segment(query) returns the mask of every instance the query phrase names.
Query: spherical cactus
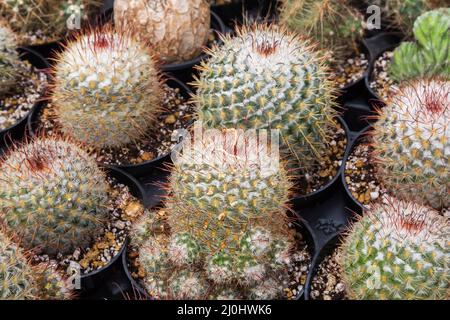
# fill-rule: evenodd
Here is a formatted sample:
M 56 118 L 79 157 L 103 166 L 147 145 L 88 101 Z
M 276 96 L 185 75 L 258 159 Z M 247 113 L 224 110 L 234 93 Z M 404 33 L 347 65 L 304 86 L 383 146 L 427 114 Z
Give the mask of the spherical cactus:
M 450 253 L 448 244 L 449 230 L 448 220 L 433 210 L 420 205 L 397 200 L 389 197 L 385 202 L 374 205 L 359 221 L 354 224 L 343 242 L 338 256 L 343 272 L 343 278 L 346 285 L 348 296 L 352 299 L 406 299 L 410 300 L 425 299 L 450 299 L 450 275 L 448 263 L 448 258 Z
M 20 41 L 22 45 L 37 44 L 58 40 L 72 29 L 79 29 L 82 22 L 87 20 L 90 14 L 96 10 L 101 6 L 102 2 L 98 0 L 2 0 L 0 3 L 0 16 L 8 20 L 14 31 L 18 32 L 20 37 Z
M 103 172 L 98 168 L 94 158 L 89 155 L 75 144 L 59 138 L 40 138 L 9 152 L 0 163 L 0 219 L 4 222 L 11 233 L 15 233 L 20 237 L 22 246 L 44 253 L 53 255 L 59 253 L 65 254 L 72 253 L 75 248 L 88 246 L 92 240 L 102 229 L 104 220 L 106 216 L 108 185 Z
M 36 299 L 37 289 L 34 277 L 34 271 L 20 248 L 8 239 L 4 233 L 0 231 L 0 299 L 15 300 Z
M 181 270 L 175 272 L 170 278 L 168 282 L 169 284 L 169 290 L 170 298 L 176 300 L 203 300 L 208 296 L 208 292 L 209 286 L 205 279 L 201 277 L 200 273 L 187 270 Z
M 147 47 L 125 32 L 114 32 L 105 27 L 83 36 L 68 44 L 66 50 L 58 55 L 56 67 L 54 67 L 55 83 L 52 99 L 55 110 L 55 117 L 60 126 L 63 133 L 72 136 L 78 141 L 85 143 L 97 149 L 106 148 L 117 148 L 141 139 L 147 135 L 150 128 L 160 109 L 160 82 L 153 58 Z
M 36 267 L 37 269 L 36 280 L 39 287 L 39 300 L 70 300 L 73 296 L 72 290 L 69 285 L 66 279 L 56 270 L 55 271 L 53 267 L 43 264 Z
M 402 87 L 387 107 L 381 110 L 378 121 L 374 124 L 373 138 L 374 156 L 376 163 L 379 177 L 387 189 L 399 196 L 421 203 L 427 203 L 435 208 L 449 207 L 450 203 L 450 124 L 450 82 L 443 80 L 420 80 Z
M 135 29 L 141 40 L 150 43 L 158 54 L 161 60 L 167 63 L 186 61 L 199 55 L 208 38 L 210 27 L 210 5 L 208 0 L 137 0 L 133 1 L 123 0 L 116 0 L 114 6 L 114 14 L 116 26 Z
M 0 99 L 14 88 L 19 77 L 20 71 L 23 65 L 16 50 L 17 44 L 16 40 L 16 36 L 12 30 L 2 21 L 0 21 Z
M 413 32 L 417 42 L 403 42 L 394 52 L 392 63 L 389 69 L 390 77 L 395 81 L 400 82 L 411 79 L 426 76 L 440 76 L 450 80 L 450 8 L 442 8 L 425 13 L 417 18 L 414 24 Z
M 319 43 L 321 48 L 325 50 L 332 50 L 332 57 L 336 60 L 342 60 L 348 57 L 349 53 L 347 48 L 351 48 L 354 51 L 358 51 L 358 42 L 362 39 L 364 30 L 362 26 L 363 16 L 358 11 L 350 5 L 348 0 L 283 0 L 281 10 L 281 22 L 294 32 L 310 36 Z
M 210 52 L 210 58 L 207 63 L 202 63 L 200 78 L 196 81 L 197 93 L 195 97 L 198 119 L 208 128 L 278 129 L 280 129 L 285 151 L 290 151 L 291 159 L 298 160 L 300 168 L 306 169 L 318 164 L 326 152 L 330 135 L 336 131 L 334 100 L 335 95 L 332 83 L 328 80 L 327 69 L 320 54 L 311 47 L 308 42 L 278 26 L 257 25 L 237 30 L 237 37 L 224 36 L 224 46 L 213 48 Z

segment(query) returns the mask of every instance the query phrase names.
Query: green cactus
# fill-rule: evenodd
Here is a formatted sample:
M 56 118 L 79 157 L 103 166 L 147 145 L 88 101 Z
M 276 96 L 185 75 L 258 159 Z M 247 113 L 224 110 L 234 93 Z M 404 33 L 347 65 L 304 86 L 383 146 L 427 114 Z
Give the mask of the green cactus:
M 195 149 L 194 153 L 183 153 L 175 162 L 170 182 L 170 186 L 173 196 L 166 204 L 168 214 L 165 222 L 157 221 L 147 216 L 134 226 L 131 236 L 133 245 L 139 249 L 140 262 L 147 274 L 145 283 L 149 292 L 154 293 L 161 298 L 215 299 L 225 292 L 235 292 L 241 297 L 249 296 L 250 291 L 254 292 L 253 297 L 266 297 L 268 293 L 258 292 L 258 284 L 269 275 L 281 275 L 287 272 L 287 266 L 290 262 L 290 252 L 293 247 L 293 236 L 288 226 L 285 206 L 288 200 L 291 183 L 280 163 L 275 163 L 267 168 L 260 165 L 258 161 L 249 159 L 248 155 L 262 156 L 262 163 L 266 164 L 271 160 L 264 157 L 261 149 L 247 140 L 239 140 L 244 137 L 243 131 L 230 129 L 222 133 L 227 137 L 233 137 L 231 141 L 203 141 L 199 149 Z M 180 279 L 178 275 L 185 271 L 189 273 L 180 275 L 182 279 L 188 277 L 190 282 L 199 284 L 195 288 L 179 281 L 168 280 L 172 274 L 177 274 L 176 279 Z M 277 282 L 275 287 L 269 288 L 267 284 L 263 289 L 275 293 L 274 298 L 282 295 L 282 285 Z M 217 157 L 225 161 L 219 165 L 216 161 Z M 244 141 L 244 146 L 237 141 Z M 210 155 L 207 150 L 214 150 Z
M 0 218 L 11 232 L 17 233 L 20 237 L 21 243 L 25 248 L 52 255 L 72 253 L 76 247 L 87 247 L 95 236 L 102 230 L 104 220 L 106 216 L 108 185 L 104 174 L 98 167 L 94 158 L 89 155 L 75 144 L 59 138 L 54 137 L 37 139 L 16 149 L 9 152 L 0 163 Z
M 450 253 L 448 244 L 449 226 L 447 219 L 439 215 L 436 211 L 420 205 L 397 200 L 393 198 L 386 198 L 383 203 L 379 203 L 367 211 L 363 217 L 353 225 L 343 242 L 338 255 L 348 296 L 352 299 L 386 300 L 397 299 L 415 300 L 422 299 L 450 299 L 450 274 L 448 266 L 448 257 Z
M 337 61 L 341 61 L 347 58 L 353 52 L 348 52 L 350 47 L 356 53 L 359 47 L 359 42 L 362 38 L 364 34 L 364 30 L 362 26 L 363 16 L 359 13 L 357 9 L 352 7 L 348 0 L 283 0 L 281 8 L 281 22 L 294 32 L 308 36 L 320 44 L 321 49 L 332 51 L 332 58 Z
M 45 264 L 36 267 L 39 268 L 36 279 L 39 289 L 39 300 L 70 300 L 73 296 L 72 290 L 66 280 L 61 275 L 58 271 L 54 270 L 54 268 Z
M 73 17 L 79 18 L 81 23 L 86 21 L 91 14 L 100 8 L 102 2 L 97 0 L 2 0 L 0 3 L 0 16 L 8 21 L 15 32 L 19 34 L 19 41 L 21 45 L 35 45 L 58 40 L 63 37 L 70 31 L 70 27 L 79 27 L 77 26 L 70 26 L 67 22 L 71 22 Z
M 373 138 L 374 156 L 379 177 L 387 189 L 396 194 L 415 202 L 428 204 L 435 208 L 450 207 L 450 125 L 450 111 L 449 104 L 450 81 L 437 80 L 421 80 L 411 84 L 404 85 L 390 103 L 384 109 L 380 110 L 378 121 L 374 124 Z
M 425 13 L 416 19 L 413 30 L 416 42 L 404 42 L 395 50 L 392 62 L 389 69 L 390 77 L 397 82 L 408 80 L 421 77 L 440 76 L 449 79 L 450 75 L 450 8 L 443 8 Z
M 15 88 L 17 82 L 20 77 L 20 73 L 23 68 L 23 64 L 16 50 L 17 47 L 16 36 L 10 28 L 0 19 L 0 100 L 9 93 Z
M 281 151 L 290 155 L 290 159 L 298 162 L 293 165 L 306 170 L 320 163 L 329 148 L 329 138 L 337 129 L 337 123 L 333 120 L 337 114 L 334 108 L 335 92 L 333 83 L 328 79 L 327 70 L 321 54 L 313 50 L 306 40 L 302 40 L 282 27 L 262 25 L 237 29 L 237 37 L 223 36 L 224 45 L 214 47 L 209 53 L 211 58 L 201 66 L 201 76 L 194 84 L 197 88 L 197 93 L 194 98 L 196 105 L 198 118 L 206 128 L 278 129 L 280 130 L 284 145 Z
M 161 91 L 159 78 L 150 49 L 127 34 L 111 31 L 109 27 L 105 27 L 69 43 L 65 51 L 59 54 L 54 68 L 55 84 L 52 98 L 56 120 L 61 127 L 62 132 L 96 149 L 107 148 L 118 148 L 141 139 L 147 135 L 160 108 L 160 100 Z

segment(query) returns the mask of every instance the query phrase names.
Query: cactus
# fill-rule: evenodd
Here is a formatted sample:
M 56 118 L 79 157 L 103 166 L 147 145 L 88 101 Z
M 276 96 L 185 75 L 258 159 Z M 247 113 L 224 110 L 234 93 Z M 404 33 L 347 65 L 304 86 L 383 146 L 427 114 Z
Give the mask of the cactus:
M 423 14 L 415 20 L 413 31 L 417 42 L 404 42 L 395 50 L 392 62 L 389 68 L 390 77 L 395 81 L 400 82 L 421 77 L 440 76 L 450 80 L 450 8 L 444 8 L 432 11 Z
M 275 159 L 265 157 L 261 146 L 244 137 L 244 132 L 230 129 L 224 132 L 224 140 L 220 141 L 204 139 L 199 149 L 195 149 L 193 154 L 184 152 L 175 162 L 170 181 L 170 186 L 173 197 L 165 203 L 168 213 L 165 223 L 146 217 L 135 225 L 131 234 L 132 244 L 139 249 L 140 263 L 146 271 L 146 286 L 149 292 L 160 298 L 216 299 L 223 296 L 239 297 L 243 296 L 263 298 L 274 292 L 272 298 L 281 296 L 283 288 L 279 281 L 268 282 L 260 288 L 260 282 L 269 275 L 281 275 L 287 272 L 287 266 L 290 262 L 290 251 L 293 247 L 293 237 L 288 225 L 285 209 L 291 183 L 280 163 L 273 163 L 268 167 L 261 165 Z M 258 155 L 250 160 L 249 155 Z
M 351 228 L 343 242 L 338 255 L 348 296 L 352 299 L 368 299 L 372 300 L 397 299 L 415 300 L 420 299 L 450 299 L 450 274 L 448 266 L 448 257 L 450 253 L 448 245 L 449 227 L 447 219 L 428 207 L 391 198 L 386 198 L 383 203 L 377 203 L 361 218 Z
M 67 282 L 67 280 L 63 278 L 59 272 L 52 267 L 45 264 L 42 264 L 35 267 L 37 269 L 36 278 L 39 290 L 39 294 L 38 296 L 40 300 L 69 300 L 73 297 L 73 293 Z
M 148 42 L 155 49 L 163 63 L 169 63 L 186 61 L 196 57 L 202 52 L 202 48 L 206 43 L 209 35 L 210 25 L 210 5 L 208 0 L 192 0 L 188 1 L 184 0 L 138 0 L 134 1 L 122 0 L 116 0 L 114 6 L 114 14 L 116 26 L 135 29 L 141 41 Z
M 0 0 L 0 16 L 8 20 L 13 30 L 19 34 L 20 42 L 23 45 L 39 44 L 58 40 L 70 31 L 69 27 L 78 27 L 77 25 L 71 26 L 70 23 L 80 19 L 80 23 L 86 21 L 89 15 L 100 7 L 103 2 L 96 0 Z
M 251 27 L 247 26 L 237 30 L 237 37 L 223 36 L 224 46 L 216 46 L 209 52 L 210 58 L 207 63 L 203 62 L 200 69 L 201 74 L 194 84 L 197 88 L 197 93 L 194 99 L 198 119 L 208 128 L 276 129 L 280 130 L 284 146 L 283 151 L 288 151 L 292 159 L 296 159 L 300 168 L 307 169 L 319 163 L 329 147 L 329 138 L 338 127 L 334 119 L 337 114 L 334 108 L 335 92 L 333 83 L 328 79 L 327 69 L 322 57 L 306 40 L 302 40 L 282 27 L 259 24 Z
M 14 89 L 18 80 L 20 76 L 20 72 L 23 68 L 23 64 L 16 50 L 17 44 L 16 40 L 16 36 L 12 30 L 0 19 L 0 99 L 1 99 Z
M 348 0 L 283 0 L 281 10 L 281 22 L 294 32 L 307 35 L 319 43 L 322 49 L 332 51 L 332 58 L 338 62 L 348 58 L 349 53 L 347 48 L 351 48 L 356 53 L 359 47 L 359 42 L 362 38 L 364 32 L 362 27 L 363 17 L 358 11 L 350 5 Z
M 39 252 L 51 255 L 72 253 L 76 247 L 87 247 L 103 226 L 103 222 L 106 217 L 107 194 L 108 186 L 103 172 L 98 168 L 94 158 L 88 154 L 75 144 L 63 139 L 54 137 L 37 139 L 16 149 L 9 152 L 0 163 L 0 218 L 5 224 L 11 233 L 17 233 L 21 240 L 21 244 L 28 249 L 35 249 Z
M 387 107 L 379 111 L 379 119 L 374 125 L 373 137 L 374 157 L 379 177 L 387 189 L 400 196 L 415 202 L 428 204 L 435 208 L 449 207 L 450 203 L 450 124 L 450 81 L 434 79 L 436 80 L 421 80 L 403 86 Z
M 52 99 L 54 107 L 56 121 L 61 127 L 63 134 L 74 137 L 77 141 L 82 142 L 96 149 L 109 148 L 119 148 L 144 138 L 148 133 L 160 109 L 161 89 L 158 73 L 155 67 L 153 57 L 149 49 L 126 32 L 114 32 L 107 26 L 80 37 L 69 43 L 65 51 L 59 54 L 54 68 L 55 84 Z

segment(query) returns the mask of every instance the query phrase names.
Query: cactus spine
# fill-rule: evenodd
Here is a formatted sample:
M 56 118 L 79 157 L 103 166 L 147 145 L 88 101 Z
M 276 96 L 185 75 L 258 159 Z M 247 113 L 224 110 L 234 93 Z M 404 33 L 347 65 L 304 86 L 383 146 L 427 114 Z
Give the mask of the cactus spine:
M 119 148 L 143 138 L 147 135 L 150 128 L 160 109 L 160 85 L 158 73 L 155 67 L 153 57 L 145 46 L 130 35 L 124 32 L 113 32 L 108 26 L 80 37 L 69 44 L 66 50 L 57 57 L 58 62 L 54 69 L 55 81 L 54 92 L 52 98 L 55 109 L 56 119 L 64 134 L 72 136 L 77 140 L 97 149 L 106 148 Z
M 54 138 L 41 138 L 33 141 L 9 152 L 0 163 L 0 217 L 10 232 L 17 233 L 21 240 L 21 244 L 28 249 L 35 249 L 40 252 L 51 255 L 72 253 L 75 248 L 88 246 L 94 237 L 102 228 L 106 213 L 107 192 L 108 186 L 104 174 L 98 167 L 94 159 L 76 145 L 65 140 Z
M 450 253 L 448 244 L 449 228 L 447 219 L 439 215 L 436 211 L 420 205 L 397 200 L 393 198 L 387 198 L 384 203 L 378 203 L 372 208 L 353 226 L 344 240 L 340 249 L 339 257 L 349 297 L 353 299 L 372 299 L 376 300 L 395 299 L 415 300 L 420 299 L 449 299 L 449 288 L 450 276 L 448 261 L 448 257 Z
M 210 58 L 207 63 L 202 63 L 200 77 L 195 83 L 197 90 L 195 100 L 198 118 L 207 128 L 279 129 L 284 143 L 284 151 L 291 153 L 291 159 L 298 160 L 300 168 L 308 168 L 320 162 L 328 147 L 329 136 L 336 130 L 337 125 L 333 118 L 338 114 L 333 108 L 335 95 L 333 84 L 329 81 L 326 67 L 320 54 L 306 41 L 278 26 L 257 25 L 237 30 L 237 37 L 223 36 L 224 45 L 215 47 L 209 52 Z
M 187 61 L 196 57 L 201 53 L 203 47 L 206 43 L 208 38 L 210 27 L 210 5 L 208 0 L 139 0 L 135 1 L 121 0 L 117 0 L 114 5 L 115 25 L 135 29 L 141 41 L 147 42 L 152 45 L 162 61 L 168 63 Z
M 434 79 L 436 80 L 420 80 L 402 87 L 387 107 L 380 111 L 379 118 L 374 127 L 373 138 L 374 156 L 380 178 L 386 187 L 395 194 L 415 202 L 428 204 L 435 208 L 449 207 L 450 203 L 450 124 L 450 85 L 449 81 Z
M 413 30 L 416 42 L 403 42 L 394 52 L 393 60 L 389 70 L 390 75 L 392 79 L 398 82 L 423 77 L 440 76 L 450 80 L 450 8 L 442 8 L 425 13 L 416 19 Z

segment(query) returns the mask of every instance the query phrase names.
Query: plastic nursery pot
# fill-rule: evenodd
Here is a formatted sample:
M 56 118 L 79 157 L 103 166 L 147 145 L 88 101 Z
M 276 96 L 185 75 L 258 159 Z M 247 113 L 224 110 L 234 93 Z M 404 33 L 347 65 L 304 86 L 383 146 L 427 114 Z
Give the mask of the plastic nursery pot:
M 371 77 L 375 67 L 375 64 L 379 57 L 386 52 L 394 49 L 399 46 L 402 39 L 401 33 L 382 33 L 375 36 L 364 40 L 366 46 L 369 50 L 371 58 L 370 65 L 368 71 L 365 76 L 365 80 L 364 80 L 366 88 L 369 93 L 369 98 L 381 103 L 382 99 L 370 86 Z
M 113 257 L 106 266 L 86 274 L 81 275 L 80 279 L 81 285 L 80 297 L 82 298 L 100 288 L 106 285 L 112 286 L 112 284 L 106 281 L 117 271 L 118 262 L 124 254 L 127 242 L 127 239 L 122 246 L 118 254 Z M 134 177 L 119 169 L 109 166 L 104 166 L 105 170 L 107 174 L 128 187 L 131 194 L 142 202 L 145 196 L 145 192 L 139 182 Z M 114 291 L 114 288 L 110 288 L 110 291 Z
M 231 4 L 216 5 L 212 5 L 212 9 L 219 15 L 227 26 L 233 31 L 235 23 L 243 24 L 245 15 L 251 20 L 254 20 L 260 18 L 269 17 L 275 14 L 277 6 L 277 0 L 242 0 L 238 1 L 234 0 Z
M 113 166 L 119 169 L 131 174 L 136 177 L 139 177 L 151 174 L 153 171 L 157 170 L 162 167 L 165 162 L 170 162 L 170 156 L 171 152 L 151 160 L 134 165 L 121 165 Z M 27 125 L 29 132 L 32 136 L 35 136 L 37 123 L 38 123 L 38 118 L 41 111 L 46 105 L 46 102 L 42 101 L 36 105 L 30 113 L 28 117 Z M 166 81 L 167 85 L 172 88 L 178 88 L 183 97 L 190 98 L 191 92 L 187 86 L 180 81 L 174 78 L 171 78 Z
M 353 142 L 358 136 L 361 131 L 371 124 L 371 121 L 369 117 L 374 115 L 374 111 L 372 107 L 365 101 L 357 100 L 352 100 L 345 103 L 343 108 L 344 110 L 343 117 L 350 130 L 350 142 Z
M 36 108 L 36 104 L 32 109 L 32 110 L 13 126 L 0 131 L 0 147 L 8 144 L 14 140 L 18 140 L 22 138 L 25 131 L 28 115 Z M 21 47 L 17 49 L 20 54 L 22 59 L 27 61 L 39 71 L 42 71 L 46 69 L 50 68 L 50 66 L 46 60 L 38 53 L 28 48 Z
M 190 60 L 184 62 L 167 64 L 161 66 L 161 70 L 165 73 L 169 73 L 171 74 L 185 83 L 191 82 L 193 78 L 193 72 L 194 74 L 193 66 L 200 64 L 200 62 L 207 59 L 209 55 L 203 53 L 197 57 Z M 225 34 L 226 30 L 225 26 L 220 17 L 215 13 L 211 10 L 211 27 L 218 37 L 219 34 Z
M 292 201 L 297 205 L 307 205 L 311 203 L 318 202 L 322 201 L 328 197 L 329 193 L 333 192 L 333 187 L 339 179 L 342 171 L 343 165 L 341 164 L 340 168 L 334 177 L 324 185 L 317 190 L 311 193 L 304 195 L 297 195 Z M 348 150 L 351 139 L 350 131 L 347 125 L 341 116 L 336 117 L 344 130 L 347 141 L 346 149 L 344 155 Z
M 127 255 L 128 246 L 126 246 L 125 250 L 122 256 L 122 262 L 123 270 L 130 284 L 130 288 L 127 294 L 127 297 L 133 300 L 154 300 L 141 285 L 132 277 L 129 266 Z M 300 232 L 303 236 L 307 244 L 310 253 L 312 258 L 314 257 L 315 247 L 315 243 L 314 238 L 310 231 L 310 228 L 306 226 L 303 220 L 297 217 L 293 217 L 295 218 L 294 224 L 297 232 Z M 306 285 L 305 283 L 302 290 L 299 291 L 295 299 L 296 300 L 301 300 L 304 296 Z

